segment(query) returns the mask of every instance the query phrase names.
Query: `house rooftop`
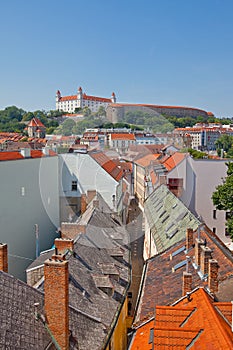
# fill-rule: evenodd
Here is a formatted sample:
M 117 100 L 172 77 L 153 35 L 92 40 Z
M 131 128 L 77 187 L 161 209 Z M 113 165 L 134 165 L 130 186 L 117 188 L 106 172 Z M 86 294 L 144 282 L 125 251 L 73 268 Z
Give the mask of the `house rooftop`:
M 186 237 L 174 244 L 169 248 L 157 255 L 147 260 L 145 264 L 145 271 L 142 279 L 141 296 L 138 305 L 137 313 L 135 321 L 138 322 L 153 316 L 155 305 L 170 305 L 182 296 L 182 285 L 183 273 L 187 271 L 192 275 L 192 290 L 196 287 L 204 287 L 208 289 L 208 281 L 209 275 L 204 273 L 202 268 L 198 267 L 196 258 L 197 245 L 199 241 L 205 248 L 203 249 L 210 253 L 209 258 L 216 260 L 219 267 L 217 276 L 218 284 L 218 290 L 214 294 L 216 301 L 227 302 L 233 299 L 233 254 L 222 242 L 219 238 L 204 225 L 201 228 L 193 232 L 193 240 L 194 244 L 187 250 Z
M 187 227 L 191 228 L 196 229 L 200 223 L 199 221 L 185 206 L 165 185 L 161 185 L 156 189 L 154 190 L 152 194 L 148 197 L 144 203 L 145 215 L 148 222 L 157 252 L 159 253 L 165 250 L 181 240 L 185 237 Z
M 167 348 L 188 349 L 210 349 L 214 350 L 223 349 L 233 349 L 233 339 L 231 329 L 231 320 L 226 319 L 224 314 L 229 314 L 232 308 L 231 303 L 214 303 L 212 297 L 202 288 L 198 288 L 189 294 L 189 298 L 185 297 L 175 303 L 171 306 L 156 306 L 152 318 L 140 325 L 135 327 L 135 332 L 133 340 L 129 349 L 134 350 L 138 349 L 149 350 L 153 348 L 162 350 Z

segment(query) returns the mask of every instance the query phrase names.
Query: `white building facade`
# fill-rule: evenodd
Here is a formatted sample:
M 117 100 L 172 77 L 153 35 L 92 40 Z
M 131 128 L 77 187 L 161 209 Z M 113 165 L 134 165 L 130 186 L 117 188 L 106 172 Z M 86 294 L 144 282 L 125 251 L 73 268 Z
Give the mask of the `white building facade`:
M 77 93 L 77 94 L 69 96 L 62 96 L 60 91 L 58 90 L 56 94 L 56 110 L 57 110 L 69 113 L 74 113 L 76 109 L 80 108 L 82 109 L 85 107 L 89 108 L 92 112 L 97 112 L 101 106 L 102 106 L 105 110 L 110 103 L 116 103 L 116 97 L 114 92 L 112 93 L 111 98 L 106 98 L 94 96 L 86 95 L 83 91 L 81 87 L 79 87 Z
M 174 182 L 182 184 L 182 188 L 179 189 L 179 198 L 185 205 L 192 212 L 202 221 L 215 233 L 216 233 L 223 242 L 228 245 L 231 241 L 227 234 L 225 225 L 226 221 L 226 215 L 225 211 L 217 210 L 213 203 L 211 198 L 213 193 L 218 185 L 222 184 L 222 180 L 226 177 L 227 166 L 226 165 L 226 160 L 218 160 L 204 159 L 196 160 L 189 156 L 188 156 L 179 164 L 167 174 L 167 182 L 168 186 Z
M 122 184 L 116 180 L 106 171 L 87 153 L 86 154 L 80 153 L 68 153 L 70 154 L 59 155 L 60 181 L 60 203 L 62 216 L 61 220 L 66 221 L 72 218 L 80 209 L 80 203 L 81 195 L 94 190 L 101 194 L 103 198 L 110 208 L 113 210 L 117 209 L 118 201 L 122 194 Z
M 0 194 L 0 241 L 8 244 L 9 260 L 9 273 L 21 279 L 25 279 L 25 268 L 36 258 L 36 250 L 42 251 L 51 247 L 57 235 L 57 229 L 60 225 L 59 210 L 58 171 L 58 156 L 43 156 L 34 158 L 33 152 L 37 153 L 41 151 L 30 151 L 30 149 L 25 149 L 25 153 L 21 151 L 23 158 L 17 158 L 17 152 L 1 152 L 0 165 Z M 5 158 L 9 160 L 3 160 L 3 153 L 6 153 Z M 12 160 L 8 159 L 10 155 Z

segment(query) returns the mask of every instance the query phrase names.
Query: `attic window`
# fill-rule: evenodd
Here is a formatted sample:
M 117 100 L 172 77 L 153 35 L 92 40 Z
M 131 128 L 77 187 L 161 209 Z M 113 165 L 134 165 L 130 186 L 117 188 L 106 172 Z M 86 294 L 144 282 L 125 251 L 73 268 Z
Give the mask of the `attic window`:
M 174 257 L 180 253 L 184 251 L 185 251 L 186 247 L 184 246 L 180 248 L 171 254 L 171 257 Z
M 188 260 L 183 260 L 185 261 L 182 261 L 174 266 L 172 269 L 173 273 L 174 272 L 180 268 L 186 265 L 187 261 Z
M 170 240 L 178 231 L 179 231 L 177 227 L 175 230 L 173 230 L 168 236 Z

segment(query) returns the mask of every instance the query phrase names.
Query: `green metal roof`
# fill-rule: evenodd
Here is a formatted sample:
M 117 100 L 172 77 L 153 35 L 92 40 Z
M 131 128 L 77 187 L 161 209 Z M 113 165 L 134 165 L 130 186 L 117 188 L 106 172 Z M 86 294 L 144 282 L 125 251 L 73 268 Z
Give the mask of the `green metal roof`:
M 187 228 L 193 228 L 195 231 L 200 223 L 200 222 L 185 206 L 165 185 L 161 185 L 147 198 L 144 204 L 145 213 L 158 253 L 162 252 L 176 243 L 185 238 Z

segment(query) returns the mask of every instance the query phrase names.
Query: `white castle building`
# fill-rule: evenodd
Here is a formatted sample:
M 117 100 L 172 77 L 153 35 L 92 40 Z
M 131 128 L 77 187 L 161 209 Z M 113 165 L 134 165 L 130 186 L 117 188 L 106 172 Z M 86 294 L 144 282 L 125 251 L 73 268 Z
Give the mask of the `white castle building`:
M 107 98 L 92 96 L 87 95 L 83 92 L 81 87 L 79 87 L 76 95 L 68 96 L 61 96 L 61 94 L 59 90 L 57 91 L 56 96 L 56 110 L 62 111 L 70 113 L 74 113 L 76 108 L 82 108 L 87 107 L 93 112 L 97 112 L 100 106 L 104 107 L 106 109 L 108 105 L 112 103 L 116 103 L 116 97 L 114 92 L 112 93 L 111 98 Z

